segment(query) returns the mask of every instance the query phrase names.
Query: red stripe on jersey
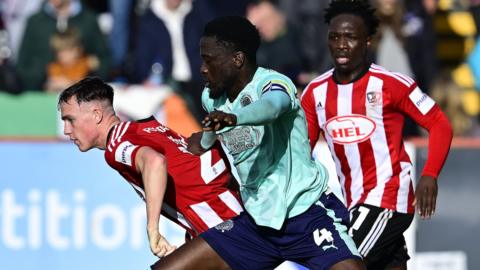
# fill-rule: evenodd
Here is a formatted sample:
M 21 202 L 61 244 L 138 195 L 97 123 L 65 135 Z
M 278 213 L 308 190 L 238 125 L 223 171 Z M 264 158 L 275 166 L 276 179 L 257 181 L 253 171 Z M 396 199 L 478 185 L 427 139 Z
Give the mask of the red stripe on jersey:
M 404 149 L 403 144 L 395 146 L 398 142 L 402 142 L 402 129 L 395 132 L 386 132 L 386 136 L 387 144 L 389 150 L 391 163 L 392 173 L 392 177 L 389 179 L 383 179 L 381 180 L 386 181 L 382 198 L 381 207 L 388 208 L 388 209 L 397 210 L 396 206 L 399 184 L 399 176 L 401 169 L 399 155 L 403 155 Z M 399 125 L 403 126 L 404 118 L 393 117 L 395 118 L 388 118 L 384 119 L 385 131 L 392 131 L 398 129 Z M 395 149 L 399 149 L 402 153 L 396 153 Z
M 313 150 L 319 139 L 319 136 L 321 129 L 319 126 L 318 117 L 316 110 L 316 105 L 317 107 L 316 101 L 314 97 L 314 90 L 322 83 L 314 82 L 309 83 L 308 87 L 311 87 L 312 90 L 308 91 L 306 90 L 302 92 L 301 99 L 301 104 L 304 109 L 306 120 L 308 127 L 308 133 L 311 150 Z
M 334 150 L 335 154 L 340 162 L 341 166 L 342 173 L 345 177 L 343 185 L 344 187 L 345 196 L 347 207 L 351 204 L 352 200 L 351 185 L 352 185 L 351 170 L 346 156 L 344 147 L 341 144 L 333 143 Z M 325 114 L 326 121 L 327 121 L 338 114 L 338 88 L 336 84 L 332 83 L 328 83 L 326 98 L 325 110 L 326 116 Z
M 361 197 L 359 198 L 358 203 L 363 203 L 366 199 L 368 194 L 377 184 L 377 176 L 375 158 L 371 140 L 370 139 L 365 141 L 358 143 L 358 150 L 360 154 L 360 160 L 363 177 L 363 192 Z M 361 89 L 367 89 L 367 85 L 368 81 L 369 76 L 365 76 L 364 78 L 354 83 L 352 97 L 352 113 L 360 115 L 366 115 L 366 91 L 358 91 Z
M 387 182 L 385 186 L 385 188 L 382 199 L 381 207 L 384 208 L 395 210 L 396 209 L 397 201 L 398 190 L 400 182 L 399 175 L 400 171 L 397 172 L 394 168 L 394 174 Z

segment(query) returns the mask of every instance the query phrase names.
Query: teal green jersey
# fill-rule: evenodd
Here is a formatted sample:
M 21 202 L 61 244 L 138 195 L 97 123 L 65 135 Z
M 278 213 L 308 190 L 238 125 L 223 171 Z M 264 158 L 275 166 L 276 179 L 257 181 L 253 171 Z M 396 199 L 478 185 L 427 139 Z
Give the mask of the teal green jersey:
M 206 88 L 202 95 L 203 105 L 208 112 L 216 110 L 235 114 L 239 109 L 256 101 L 265 93 L 270 90 L 279 89 L 286 92 L 290 98 L 290 108 L 270 123 L 259 125 L 243 125 L 225 128 L 217 132 L 220 139 L 233 157 L 233 162 L 239 176 L 241 196 L 246 209 L 258 225 L 280 229 L 286 219 L 301 214 L 317 201 L 326 188 L 328 180 L 327 170 L 319 163 L 312 161 L 304 113 L 296 96 L 296 88 L 289 78 L 277 72 L 262 68 L 258 68 L 252 80 L 239 94 L 233 102 L 229 101 L 226 95 L 216 99 L 210 99 L 209 94 L 210 89 Z

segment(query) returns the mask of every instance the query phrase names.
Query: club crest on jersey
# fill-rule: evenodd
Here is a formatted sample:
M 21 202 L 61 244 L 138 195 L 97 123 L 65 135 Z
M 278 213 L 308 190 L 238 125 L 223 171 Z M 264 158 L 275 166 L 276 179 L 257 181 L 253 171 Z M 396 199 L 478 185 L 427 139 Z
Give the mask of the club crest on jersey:
M 227 220 L 215 226 L 214 228 L 219 231 L 223 232 L 231 230 L 234 226 L 234 222 L 231 220 Z
M 325 125 L 325 129 L 326 133 L 330 136 L 334 143 L 341 144 L 349 144 L 362 142 L 370 138 L 376 128 L 376 125 L 374 121 L 363 115 L 354 114 L 350 115 L 342 116 L 337 116 L 332 118 L 327 121 Z
M 252 103 L 252 99 L 251 96 L 250 96 L 246 94 L 246 95 L 243 96 L 240 101 L 241 106 L 244 107 Z
M 368 104 L 373 105 L 381 105 L 382 103 L 382 92 L 377 92 L 371 91 L 373 92 L 367 92 L 366 95 Z

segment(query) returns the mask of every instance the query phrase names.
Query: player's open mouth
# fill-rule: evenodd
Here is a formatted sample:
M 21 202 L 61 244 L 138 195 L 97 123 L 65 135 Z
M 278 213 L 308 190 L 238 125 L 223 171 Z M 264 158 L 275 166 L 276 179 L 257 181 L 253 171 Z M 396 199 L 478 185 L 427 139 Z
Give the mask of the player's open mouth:
M 349 58 L 347 57 L 336 57 L 336 62 L 339 64 L 345 64 L 349 62 Z

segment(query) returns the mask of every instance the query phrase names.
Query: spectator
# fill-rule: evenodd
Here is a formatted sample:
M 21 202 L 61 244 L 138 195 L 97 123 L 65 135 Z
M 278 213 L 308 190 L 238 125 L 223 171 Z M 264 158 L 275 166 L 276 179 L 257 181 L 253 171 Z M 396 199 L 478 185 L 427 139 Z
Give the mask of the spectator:
M 11 62 L 15 63 L 18 56 L 18 52 L 20 45 L 21 40 L 26 24 L 27 19 L 34 13 L 38 11 L 44 0 L 30 0 L 26 1 L 18 0 L 2 0 L 0 3 L 1 14 L 4 24 L 4 26 L 9 36 L 8 41 L 10 49 L 12 54 L 10 58 Z
M 377 34 L 374 38 L 373 46 L 375 51 L 375 62 L 379 65 L 384 67 L 389 70 L 394 70 L 408 76 L 413 77 L 407 53 L 405 49 L 405 38 L 402 31 L 403 23 L 403 17 L 405 13 L 403 2 L 399 0 L 375 0 L 374 5 L 377 9 L 377 14 L 380 21 L 379 30 Z M 397 52 L 392 55 L 391 51 Z
M 428 94 L 437 75 L 437 69 L 438 63 L 436 53 L 436 36 L 433 23 L 433 16 L 436 8 L 433 0 L 425 0 L 421 1 L 404 1 L 405 9 L 406 12 L 404 18 L 403 33 L 405 37 L 405 41 L 406 49 L 414 76 L 414 77 L 420 88 Z
M 305 72 L 300 74 L 298 79 L 298 83 L 305 86 L 311 80 L 315 77 L 333 67 L 332 61 L 329 55 L 328 48 L 326 41 L 328 26 L 324 21 L 324 11 L 330 1 L 307 0 L 303 0 L 300 6 L 297 0 L 279 0 L 279 8 L 285 13 L 287 20 L 293 24 L 296 29 L 302 29 L 298 33 L 298 38 L 295 45 L 301 49 L 302 65 Z
M 297 34 L 293 26 L 287 20 L 285 16 L 275 4 L 271 1 L 266 0 L 262 0 L 257 3 L 250 6 L 247 10 L 247 18 L 258 28 L 261 38 L 261 44 L 257 54 L 257 61 L 259 65 L 275 70 L 286 75 L 295 82 L 302 69 L 302 63 L 300 51 L 297 45 Z
M 70 27 L 76 27 L 80 32 L 82 40 L 82 44 L 87 54 L 95 55 L 99 60 L 100 65 L 95 74 L 102 77 L 106 77 L 110 63 L 110 54 L 103 35 L 100 30 L 97 21 L 96 15 L 91 11 L 82 6 L 81 2 L 77 0 L 48 0 L 39 12 L 31 16 L 28 20 L 19 53 L 17 67 L 23 85 L 26 90 L 41 90 L 46 80 L 46 72 L 48 63 L 54 60 L 54 56 L 49 46 L 49 40 L 55 32 L 64 30 Z
M 47 70 L 47 80 L 45 88 L 47 92 L 59 92 L 85 77 L 95 70 L 99 68 L 99 62 L 97 56 L 89 56 L 85 55 L 83 49 L 80 38 L 80 34 L 78 30 L 74 28 L 70 28 L 65 31 L 55 33 L 52 37 L 50 41 L 51 46 L 56 56 L 56 61 L 49 63 Z
M 130 11 L 133 5 L 134 0 L 109 0 L 109 8 L 113 19 L 113 23 L 111 31 L 109 35 L 109 42 L 112 54 L 113 66 L 120 74 L 122 71 L 122 67 L 126 60 L 129 43 L 130 31 Z
M 205 24 L 212 16 L 205 2 L 188 0 L 152 0 L 148 10 L 139 19 L 136 31 L 134 50 L 134 61 L 133 82 L 138 83 L 147 83 L 151 72 L 160 73 L 163 78 L 157 81 L 168 82 L 175 89 L 186 95 L 186 99 L 192 103 L 191 110 L 198 119 L 202 119 L 204 115 L 200 102 L 204 82 L 199 73 L 201 63 L 199 49 L 200 38 Z
M 8 34 L 4 26 L 2 18 L 0 16 L 0 91 L 4 91 L 10 93 L 19 93 L 21 89 L 20 90 L 18 79 L 16 74 L 14 68 L 9 61 L 11 56 L 11 50 L 8 45 Z

